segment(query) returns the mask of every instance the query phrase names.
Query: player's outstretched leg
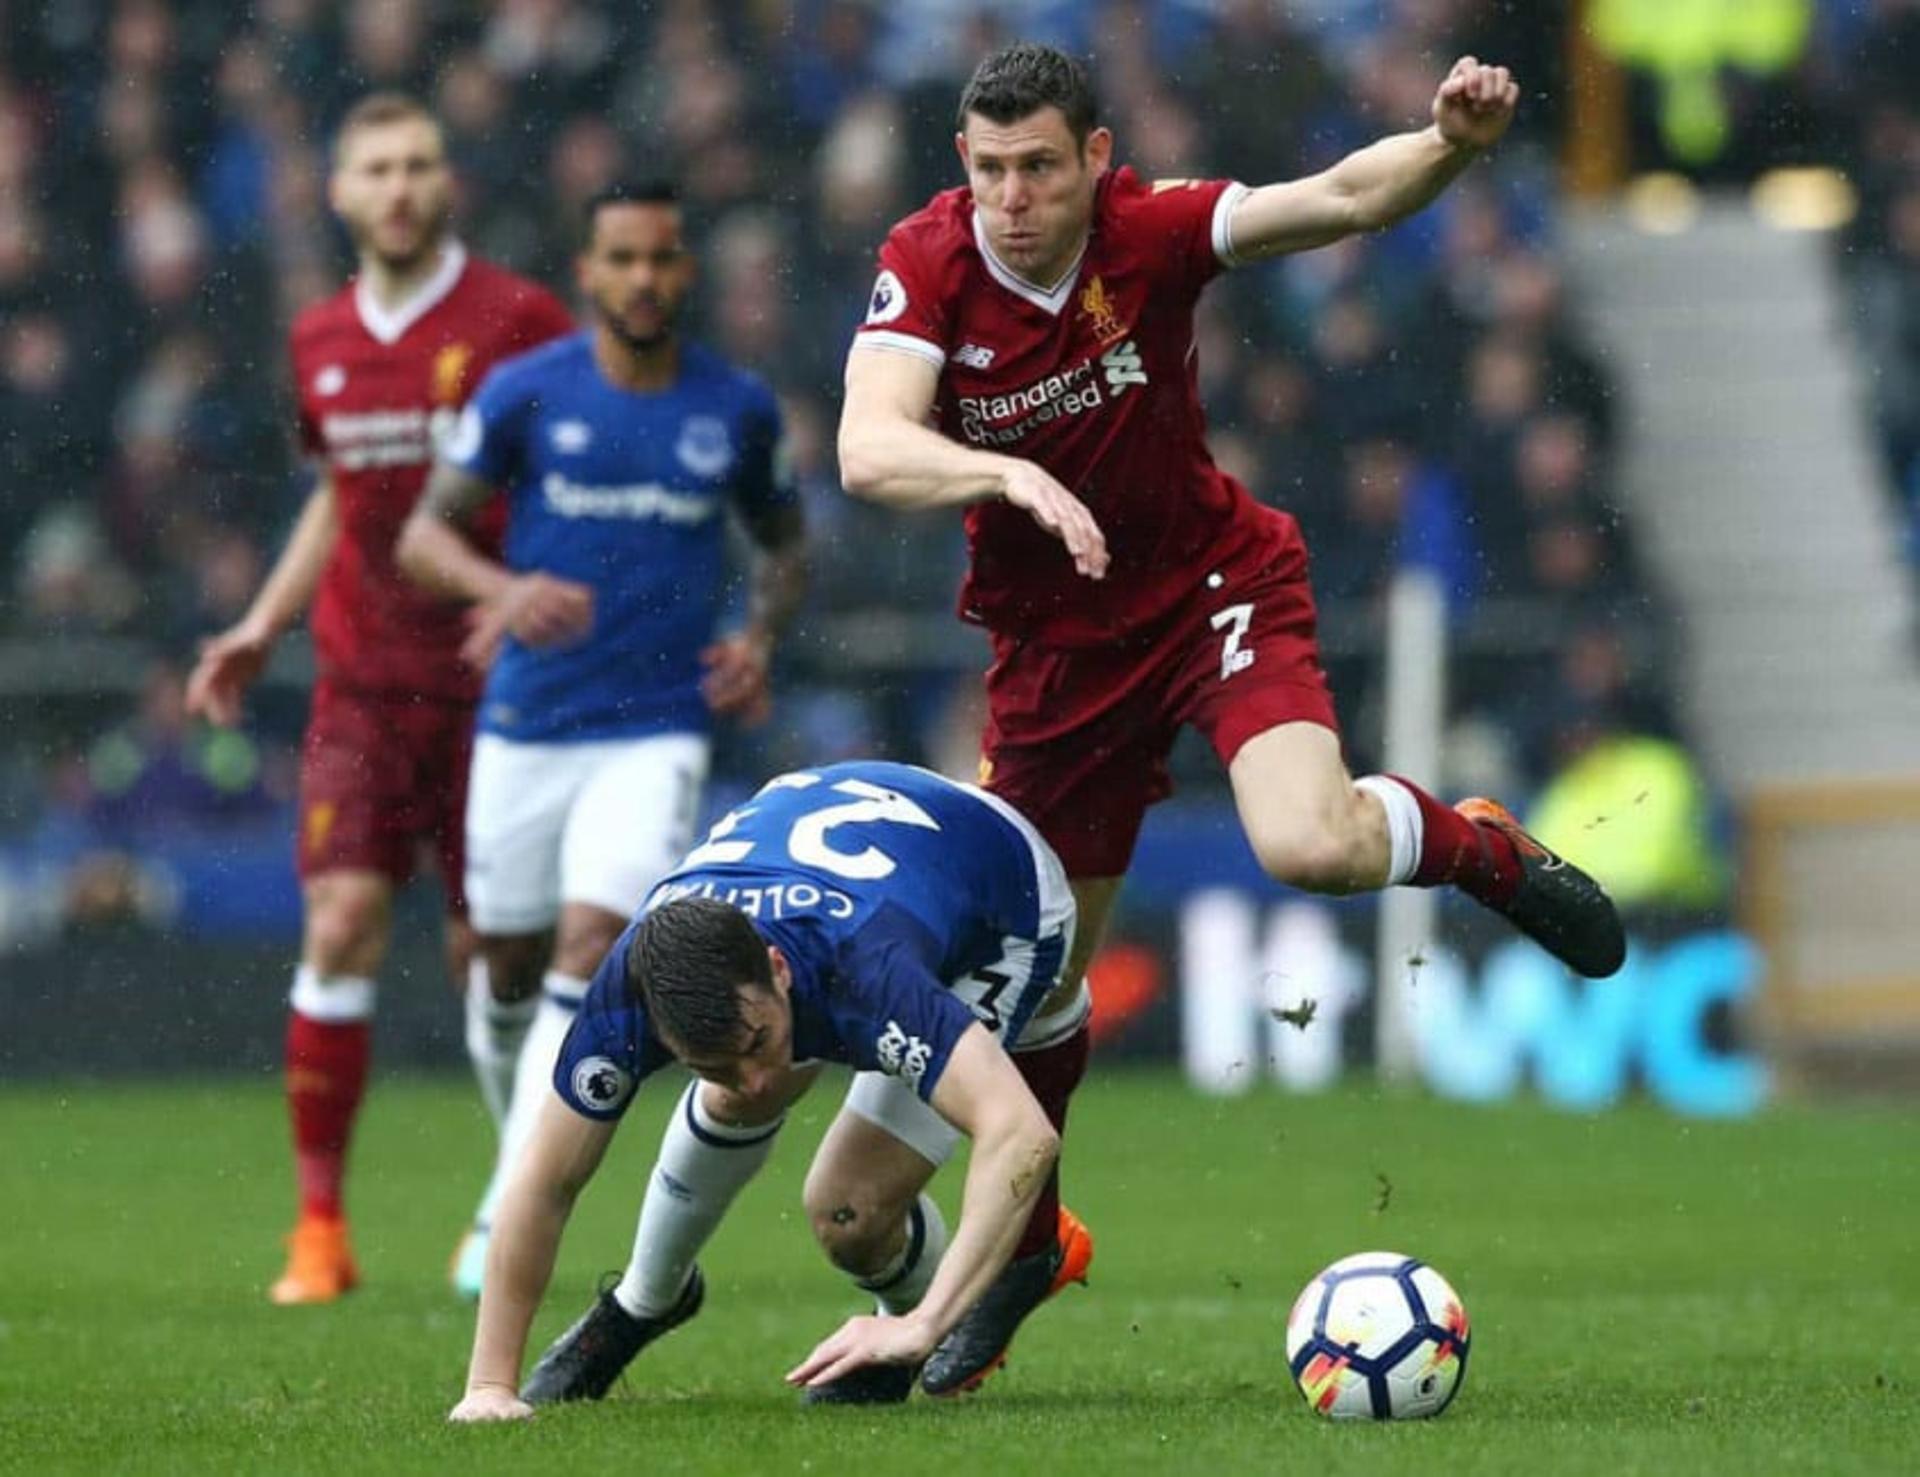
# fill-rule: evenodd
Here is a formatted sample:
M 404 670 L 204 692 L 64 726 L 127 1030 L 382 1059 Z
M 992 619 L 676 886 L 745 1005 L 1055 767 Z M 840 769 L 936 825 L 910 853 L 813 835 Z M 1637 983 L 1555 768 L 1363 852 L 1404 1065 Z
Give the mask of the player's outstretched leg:
M 704 1278 L 695 1265 L 678 1300 L 664 1312 L 653 1316 L 635 1316 L 623 1307 L 611 1287 L 601 1292 L 592 1306 L 543 1353 L 521 1388 L 521 1398 L 533 1405 L 603 1398 L 615 1379 L 642 1350 L 669 1331 L 693 1319 L 704 1303 Z
M 1052 1246 L 1012 1260 L 974 1306 L 935 1348 L 922 1371 L 921 1385 L 930 1396 L 950 1396 L 974 1391 L 1007 1362 L 1007 1350 L 1019 1325 L 1038 1306 L 1073 1282 L 1084 1283 L 1094 1253 L 1091 1232 L 1064 1204 L 1057 1209 L 1057 1234 Z

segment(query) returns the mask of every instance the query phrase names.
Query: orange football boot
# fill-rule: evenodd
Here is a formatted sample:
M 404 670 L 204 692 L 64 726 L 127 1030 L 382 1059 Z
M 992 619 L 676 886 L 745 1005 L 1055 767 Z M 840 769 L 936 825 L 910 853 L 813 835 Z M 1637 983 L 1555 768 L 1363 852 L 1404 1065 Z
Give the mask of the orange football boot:
M 303 1215 L 287 1239 L 289 1258 L 285 1272 L 268 1290 L 271 1302 L 282 1306 L 332 1302 L 357 1286 L 359 1280 L 344 1220 Z

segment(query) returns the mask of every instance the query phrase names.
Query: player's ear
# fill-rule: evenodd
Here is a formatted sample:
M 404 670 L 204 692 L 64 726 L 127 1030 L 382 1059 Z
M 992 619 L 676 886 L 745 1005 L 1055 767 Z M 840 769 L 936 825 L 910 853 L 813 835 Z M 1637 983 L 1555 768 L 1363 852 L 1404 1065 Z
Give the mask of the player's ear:
M 957 131 L 954 137 L 955 147 L 964 169 L 970 172 L 970 152 L 964 131 Z
M 1089 172 L 1096 176 L 1104 174 L 1111 165 L 1113 146 L 1113 136 L 1111 130 L 1103 125 L 1091 130 L 1086 139 L 1083 154 Z
M 773 988 L 777 995 L 784 1000 L 790 992 L 792 981 L 791 968 L 783 953 L 777 945 L 768 944 L 768 950 Z

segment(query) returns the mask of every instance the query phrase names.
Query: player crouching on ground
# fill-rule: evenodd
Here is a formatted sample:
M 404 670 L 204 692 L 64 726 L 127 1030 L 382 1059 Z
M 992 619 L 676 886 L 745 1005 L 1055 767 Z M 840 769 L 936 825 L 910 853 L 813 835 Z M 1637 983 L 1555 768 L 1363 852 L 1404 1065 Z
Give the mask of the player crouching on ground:
M 640 1349 L 700 1311 L 705 1284 L 694 1258 L 768 1154 L 786 1111 L 830 1060 L 854 1066 L 853 1086 L 815 1156 L 804 1191 L 809 1219 L 830 1259 L 877 1299 L 880 1314 L 850 1319 L 787 1375 L 811 1403 L 892 1403 L 908 1398 L 923 1362 L 1003 1271 L 1059 1154 L 1060 1135 L 1003 1048 L 1041 1049 L 1078 1031 L 1089 1009 L 1083 984 L 1056 991 L 1075 925 L 1071 894 L 1058 859 L 1023 818 L 990 795 L 905 765 L 861 762 L 779 776 L 728 817 L 658 886 L 600 968 L 564 1046 L 547 1099 L 495 1219 L 465 1397 L 450 1414 L 454 1421 L 526 1418 L 539 1402 L 600 1397 Z M 645 1198 L 629 1273 L 561 1337 L 518 1390 L 524 1343 L 575 1199 L 598 1165 L 639 1080 L 676 1059 L 697 1075 L 673 1112 Z M 921 1191 L 964 1134 L 973 1140 L 960 1221 L 949 1244 L 938 1206 Z M 1056 1288 L 1084 1271 L 1091 1244 L 1077 1226 L 1069 1247 L 1035 1264 Z

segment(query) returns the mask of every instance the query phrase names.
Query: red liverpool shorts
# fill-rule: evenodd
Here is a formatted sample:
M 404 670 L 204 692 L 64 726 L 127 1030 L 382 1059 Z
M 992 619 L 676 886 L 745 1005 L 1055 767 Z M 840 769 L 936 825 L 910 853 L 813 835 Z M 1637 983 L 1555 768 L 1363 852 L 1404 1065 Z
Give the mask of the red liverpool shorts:
M 361 691 L 322 678 L 316 686 L 302 751 L 296 867 L 302 880 L 331 871 L 358 870 L 382 873 L 398 887 L 410 879 L 427 853 L 435 857 L 451 911 L 464 916 L 464 823 L 474 712 L 469 704 Z
M 1254 736 L 1284 722 L 1309 721 L 1338 732 L 1333 703 L 1319 658 L 1306 551 L 1293 518 L 1268 511 L 1262 514 L 1256 535 L 1201 577 L 1188 603 L 1164 625 L 1105 647 L 1062 649 L 995 634 L 993 664 L 986 677 L 989 712 L 983 742 L 982 783 L 1027 816 L 1055 848 L 1071 877 L 1116 877 L 1127 869 L 1146 809 L 1173 791 L 1167 763 L 1178 729 L 1189 722 L 1208 738 L 1224 765 Z

